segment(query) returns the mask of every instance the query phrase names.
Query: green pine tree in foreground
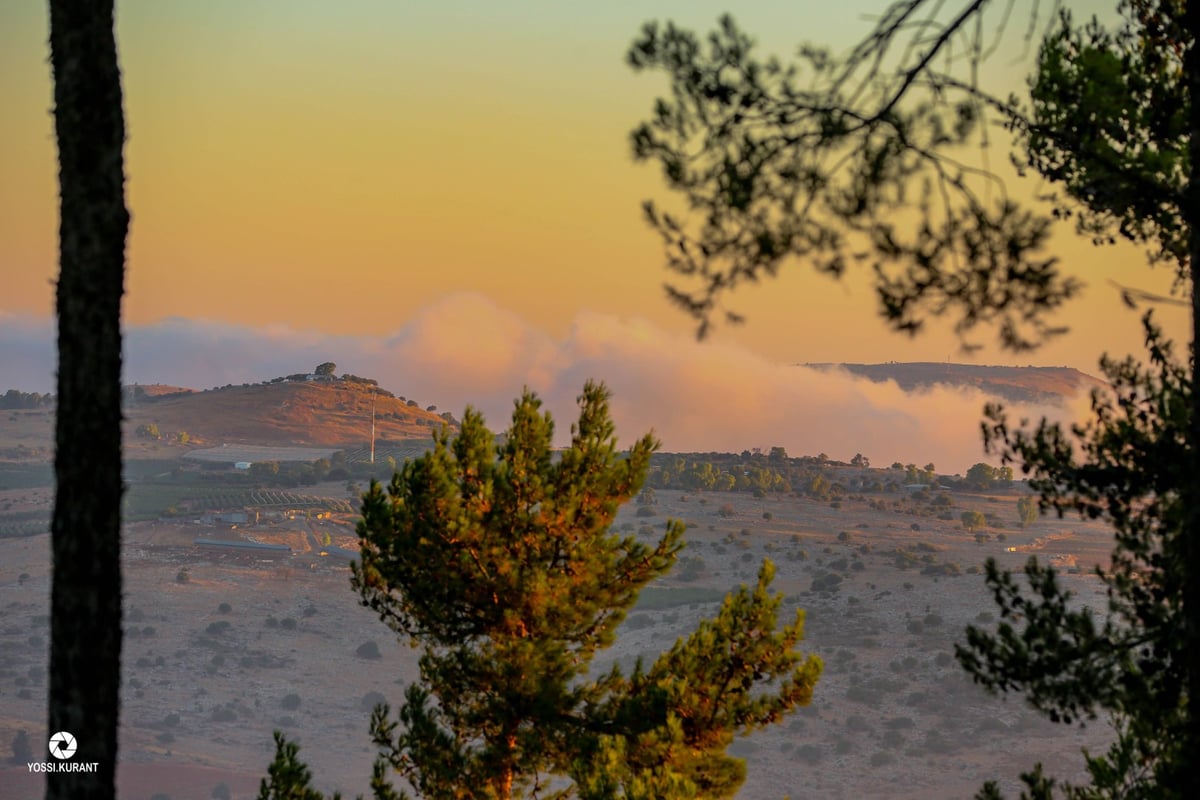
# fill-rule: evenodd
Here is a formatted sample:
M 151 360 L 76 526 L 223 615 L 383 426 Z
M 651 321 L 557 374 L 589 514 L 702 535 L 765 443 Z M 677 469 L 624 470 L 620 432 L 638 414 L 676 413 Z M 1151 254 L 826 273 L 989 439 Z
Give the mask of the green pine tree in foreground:
M 424 798 L 658 798 L 731 797 L 745 779 L 745 763 L 724 753 L 734 737 L 772 723 L 809 700 L 822 668 L 820 659 L 798 653 L 804 613 L 782 627 L 776 623 L 781 597 L 769 591 L 775 567 L 764 561 L 755 588 L 744 587 L 726 598 L 718 614 L 647 667 L 590 674 L 595 653 L 612 645 L 618 628 L 645 585 L 670 571 L 683 544 L 684 523 L 670 520 L 660 541 L 651 546 L 609 531 L 619 507 L 639 492 L 658 443 L 649 434 L 618 454 L 605 386 L 589 382 L 579 400 L 580 416 L 567 451 L 552 452 L 554 424 L 532 392 L 517 400 L 511 426 L 499 445 L 480 414 L 468 409 L 456 439 L 442 431 L 432 452 L 401 467 L 386 490 L 374 483 L 362 499 L 362 561 L 353 565 L 352 585 L 387 625 L 422 651 L 419 680 L 410 685 L 396 719 L 383 704 L 372 714 L 371 731 L 379 750 L 371 785 L 377 799 L 407 797 L 387 782 L 395 771 Z M 294 744 L 276 734 L 277 753 L 259 798 L 319 798 Z

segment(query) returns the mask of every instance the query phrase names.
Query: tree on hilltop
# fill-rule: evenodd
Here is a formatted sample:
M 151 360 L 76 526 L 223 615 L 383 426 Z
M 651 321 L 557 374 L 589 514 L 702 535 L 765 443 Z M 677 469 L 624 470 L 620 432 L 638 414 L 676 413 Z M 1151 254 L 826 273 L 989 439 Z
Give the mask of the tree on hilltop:
M 781 626 L 776 623 L 781 597 L 769 591 L 775 568 L 764 561 L 756 585 L 728 595 L 719 613 L 648 666 L 588 676 L 595 653 L 612 645 L 618 628 L 646 584 L 671 570 L 683 541 L 684 523 L 672 521 L 652 546 L 610 531 L 618 507 L 640 492 L 656 442 L 649 434 L 619 455 L 604 385 L 588 383 L 579 399 L 580 413 L 568 450 L 553 451 L 554 422 L 529 391 L 517 401 L 510 426 L 500 445 L 480 414 L 468 408 L 457 436 L 439 433 L 433 452 L 404 464 L 386 489 L 375 482 L 363 498 L 361 561 L 353 565 L 352 582 L 365 604 L 399 635 L 421 649 L 420 679 L 409 686 L 397 718 L 383 705 L 371 715 L 372 736 L 380 750 L 371 784 L 377 798 L 401 797 L 386 781 L 390 771 L 398 772 L 423 797 L 535 797 L 548 779 L 567 779 L 580 799 L 732 797 L 745 778 L 744 762 L 724 753 L 734 737 L 773 723 L 810 699 L 822 662 L 798 653 L 804 614 Z M 286 740 L 278 738 L 277 759 L 259 797 L 287 797 L 310 790 Z
M 995 479 L 995 468 L 991 465 L 980 462 L 971 466 L 968 470 L 965 477 L 966 482 L 972 486 L 980 489 L 987 488 Z
M 333 362 L 324 362 L 315 366 L 314 374 L 318 376 L 333 377 L 336 372 L 336 364 Z

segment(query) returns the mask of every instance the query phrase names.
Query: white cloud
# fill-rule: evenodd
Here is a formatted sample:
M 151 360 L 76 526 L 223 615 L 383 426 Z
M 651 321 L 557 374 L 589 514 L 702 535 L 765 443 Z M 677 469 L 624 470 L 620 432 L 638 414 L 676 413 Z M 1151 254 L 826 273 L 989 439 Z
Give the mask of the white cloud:
M 629 442 L 653 428 L 668 451 L 733 451 L 782 445 L 793 455 L 824 453 L 844 461 L 860 451 L 879 464 L 932 461 L 942 470 L 960 472 L 983 458 L 979 430 L 981 410 L 988 398 L 976 391 L 939 388 L 916 394 L 848 375 L 774 363 L 739 347 L 669 334 L 646 322 L 592 313 L 579 314 L 567 335 L 558 340 L 480 294 L 450 294 L 422 310 L 388 338 L 337 336 L 276 326 L 257 328 L 200 320 L 173 319 L 127 329 L 126 382 L 163 383 L 199 388 L 256 381 L 310 369 L 326 359 L 337 363 L 339 371 L 373 377 L 398 394 L 459 413 L 469 403 L 485 413 L 494 429 L 504 428 L 514 399 L 525 385 L 540 393 L 558 423 L 559 440 L 565 440 L 575 413 L 574 401 L 587 378 L 603 379 L 613 391 L 613 412 L 622 441 Z M 29 391 L 52 390 L 53 331 L 49 322 L 0 314 L 0 384 Z M 1068 408 L 1014 408 L 1014 416 L 1077 418 L 1087 409 L 1084 402 Z M 820 352 L 797 354 L 818 361 Z

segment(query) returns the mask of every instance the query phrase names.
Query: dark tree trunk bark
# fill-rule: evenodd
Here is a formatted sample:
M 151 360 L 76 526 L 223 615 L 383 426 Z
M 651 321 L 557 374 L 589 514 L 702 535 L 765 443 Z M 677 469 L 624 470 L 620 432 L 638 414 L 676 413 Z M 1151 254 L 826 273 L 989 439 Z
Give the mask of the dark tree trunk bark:
M 121 634 L 120 516 L 122 499 L 121 438 L 121 309 L 128 216 L 124 195 L 123 147 L 125 136 L 120 77 L 114 29 L 113 0 L 50 0 L 50 40 L 54 87 L 54 111 L 60 170 L 60 271 L 57 287 L 58 355 L 55 473 L 56 493 L 52 522 L 53 567 L 48 731 L 67 731 L 77 739 L 78 750 L 70 762 L 97 762 L 98 771 L 47 774 L 46 798 L 89 800 L 115 797 Z
M 1189 171 L 1185 202 L 1185 216 L 1189 229 L 1189 271 L 1191 280 L 1192 346 L 1190 357 L 1191 403 L 1187 439 L 1189 446 L 1188 473 L 1181 489 L 1184 506 L 1184 520 L 1182 533 L 1184 637 L 1188 707 L 1182 757 L 1179 761 L 1178 797 L 1200 798 L 1200 394 L 1198 350 L 1200 346 L 1200 38 L 1200 2 L 1193 0 L 1186 7 L 1186 26 L 1190 35 L 1184 63 L 1189 99 Z

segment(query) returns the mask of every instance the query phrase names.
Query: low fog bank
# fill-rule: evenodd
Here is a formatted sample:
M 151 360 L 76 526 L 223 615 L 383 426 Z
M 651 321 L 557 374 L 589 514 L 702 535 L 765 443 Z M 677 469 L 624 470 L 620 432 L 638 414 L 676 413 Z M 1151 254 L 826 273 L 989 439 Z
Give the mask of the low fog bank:
M 604 380 L 614 392 L 613 413 L 623 442 L 653 429 L 667 451 L 734 451 L 783 445 L 792 456 L 822 453 L 844 461 L 861 452 L 878 465 L 931 461 L 943 472 L 961 472 L 983 458 L 979 426 L 982 408 L 990 398 L 977 391 L 942 388 L 913 393 L 846 374 L 774 363 L 740 347 L 670 334 L 646 322 L 592 313 L 579 314 L 567 335 L 557 339 L 479 294 L 452 294 L 425 308 L 389 337 L 336 336 L 278 326 L 253 327 L 178 318 L 127 328 L 125 382 L 161 383 L 202 389 L 261 380 L 310 369 L 323 360 L 335 361 L 339 371 L 378 379 L 384 388 L 458 414 L 468 403 L 483 411 L 494 429 L 505 427 L 514 399 L 526 385 L 539 393 L 559 424 L 558 439 L 565 444 L 577 394 L 588 377 Z M 5 388 L 44 392 L 53 390 L 53 330 L 51 321 L 0 315 L 0 370 Z M 1082 396 L 1065 407 L 1010 406 L 1014 418 L 1080 419 L 1088 407 Z M 821 352 L 803 352 L 795 360 L 821 361 Z

